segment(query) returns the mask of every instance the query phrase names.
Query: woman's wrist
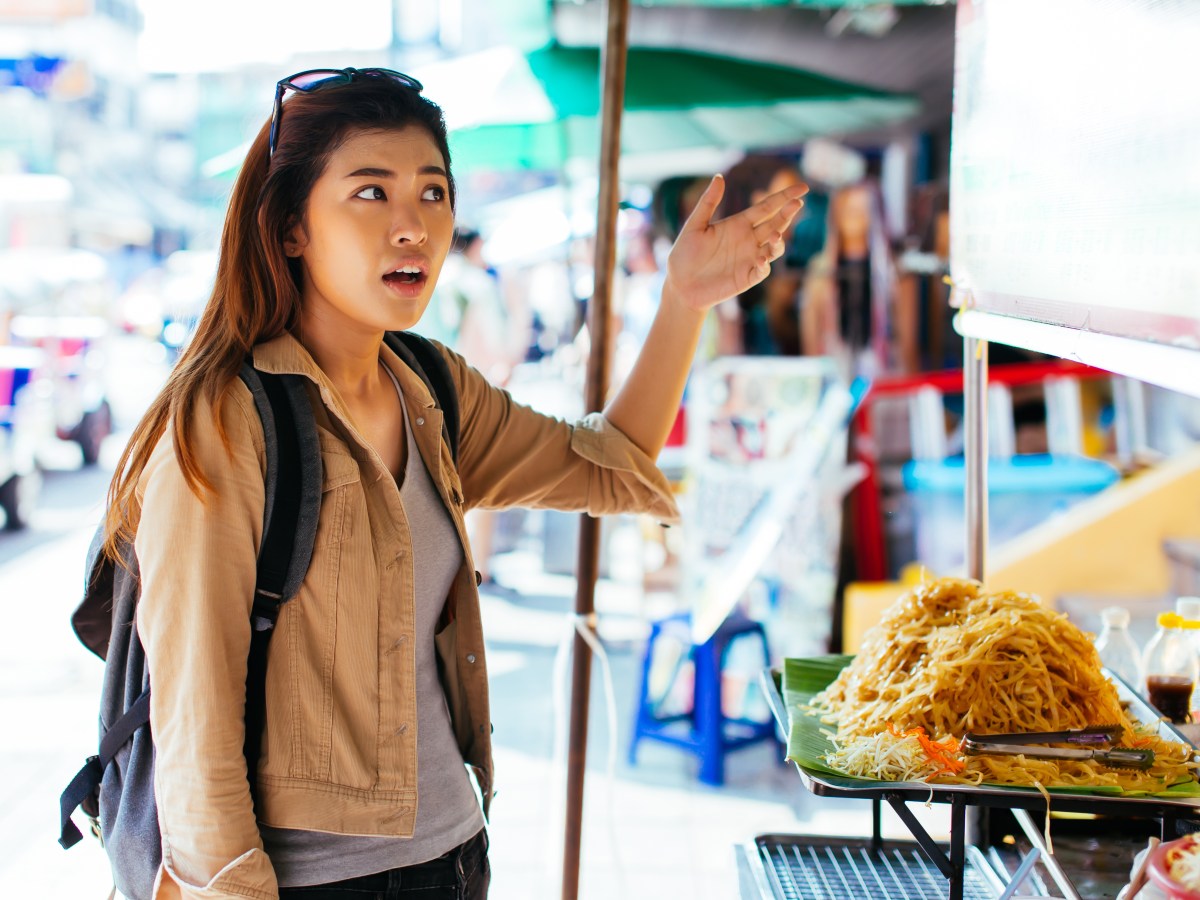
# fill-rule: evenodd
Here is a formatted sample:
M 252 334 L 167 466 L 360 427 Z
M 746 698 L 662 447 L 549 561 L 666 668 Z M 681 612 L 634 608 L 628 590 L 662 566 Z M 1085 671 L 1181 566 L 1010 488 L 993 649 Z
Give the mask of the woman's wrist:
M 686 294 L 676 285 L 669 275 L 664 282 L 660 304 L 660 310 L 686 322 L 702 323 L 707 313 L 706 309 L 698 308 L 687 302 Z

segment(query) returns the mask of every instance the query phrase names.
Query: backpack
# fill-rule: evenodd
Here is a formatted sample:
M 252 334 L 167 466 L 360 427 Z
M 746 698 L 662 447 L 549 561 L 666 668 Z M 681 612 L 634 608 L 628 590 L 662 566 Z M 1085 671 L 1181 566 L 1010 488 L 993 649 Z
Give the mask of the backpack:
M 84 599 L 71 618 L 80 642 L 106 662 L 101 696 L 99 753 L 89 758 L 60 797 L 61 844 L 66 850 L 83 838 L 70 816 L 77 806 L 84 811 L 110 859 L 116 890 L 131 900 L 149 899 L 161 860 L 161 843 L 154 792 L 154 747 L 149 721 L 150 703 L 149 673 L 135 622 L 141 584 L 132 541 L 119 547 L 123 565 L 118 565 L 101 553 L 106 531 L 102 522 L 88 550 Z M 322 470 L 315 420 L 303 376 L 260 373 L 247 360 L 238 375 L 250 390 L 263 426 L 266 452 L 264 528 L 259 550 L 247 676 L 245 755 L 252 799 L 256 798 L 256 773 L 265 718 L 265 682 L 268 644 L 282 604 L 298 592 L 311 559 L 320 510 Z M 426 384 L 443 414 L 443 437 L 456 464 L 458 455 L 459 411 L 454 383 L 445 359 L 428 340 L 409 332 L 388 332 L 384 341 Z

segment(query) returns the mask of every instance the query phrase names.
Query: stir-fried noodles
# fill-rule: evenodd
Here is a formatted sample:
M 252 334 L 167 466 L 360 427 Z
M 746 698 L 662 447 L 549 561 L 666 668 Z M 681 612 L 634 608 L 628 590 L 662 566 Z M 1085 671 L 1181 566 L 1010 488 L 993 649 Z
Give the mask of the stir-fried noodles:
M 1126 790 L 1158 791 L 1194 776 L 1191 747 L 1158 738 L 1155 726 L 1133 722 L 1120 704 L 1115 686 L 1104 677 L 1093 642 L 1062 614 L 1046 609 L 1030 596 L 1011 592 L 987 593 L 974 581 L 943 579 L 922 584 L 897 601 L 866 635 L 857 657 L 813 702 L 812 711 L 838 727 L 826 763 L 848 774 L 881 779 L 1052 786 L 1109 785 Z M 1122 745 L 1153 748 L 1156 762 L 1148 771 L 1108 768 L 1094 761 L 1032 759 L 1026 756 L 970 756 L 959 753 L 959 742 L 967 732 L 983 734 L 1056 731 L 1104 725 L 1123 725 Z

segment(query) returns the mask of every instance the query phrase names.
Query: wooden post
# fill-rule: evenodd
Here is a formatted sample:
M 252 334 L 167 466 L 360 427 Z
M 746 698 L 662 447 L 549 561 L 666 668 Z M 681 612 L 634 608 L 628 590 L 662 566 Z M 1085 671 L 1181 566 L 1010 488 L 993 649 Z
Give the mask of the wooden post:
M 595 240 L 594 289 L 587 308 L 590 346 L 585 394 L 586 411 L 591 412 L 603 409 L 608 389 L 612 336 L 610 332 L 610 311 L 616 252 L 621 124 L 626 75 L 629 0 L 606 0 L 607 34 L 601 54 L 602 78 L 600 179 Z M 577 632 L 574 638 L 562 881 L 562 900 L 575 900 L 578 896 L 590 691 L 591 653 L 588 645 Z M 586 514 L 581 517 L 578 553 L 576 604 L 577 627 L 594 628 L 594 595 L 599 566 L 600 522 Z

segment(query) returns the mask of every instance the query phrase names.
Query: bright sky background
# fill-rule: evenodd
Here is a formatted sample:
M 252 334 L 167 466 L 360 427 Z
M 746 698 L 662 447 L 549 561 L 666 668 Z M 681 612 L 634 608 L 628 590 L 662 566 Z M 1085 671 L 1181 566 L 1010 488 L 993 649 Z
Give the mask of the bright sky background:
M 297 52 L 350 49 L 376 49 L 389 46 L 391 22 L 389 0 L 342 0 L 341 4 L 324 0 L 206 0 L 202 3 L 185 3 L 178 0 L 138 0 L 145 19 L 139 45 L 139 60 L 146 71 L 183 72 L 223 70 L 254 62 L 280 62 Z

